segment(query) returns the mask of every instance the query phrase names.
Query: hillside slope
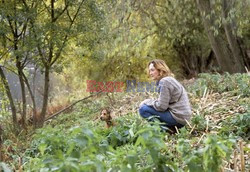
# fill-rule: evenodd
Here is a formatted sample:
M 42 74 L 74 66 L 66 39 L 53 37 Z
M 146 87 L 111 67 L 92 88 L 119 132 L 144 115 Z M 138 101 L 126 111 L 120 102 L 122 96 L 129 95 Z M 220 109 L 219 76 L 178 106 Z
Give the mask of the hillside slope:
M 52 120 L 48 121 L 45 127 L 37 131 L 33 136 L 28 146 L 23 150 L 19 150 L 18 145 L 16 152 L 12 153 L 12 159 L 8 161 L 8 168 L 27 171 L 144 171 L 220 171 L 232 171 L 237 170 L 241 171 L 250 169 L 250 141 L 250 76 L 246 74 L 240 74 L 232 75 L 226 74 L 222 76 L 218 74 L 211 75 L 203 74 L 192 83 L 186 83 L 185 86 L 188 91 L 192 106 L 193 114 L 192 120 L 183 128 L 179 130 L 174 134 L 160 131 L 158 124 L 151 124 L 140 118 L 137 111 L 139 103 L 146 98 L 151 97 L 157 97 L 156 93 L 117 93 L 96 97 L 90 101 L 79 104 L 75 107 L 73 112 L 69 114 L 62 114 Z M 98 119 L 101 107 L 108 107 L 112 110 L 112 114 L 117 125 L 109 129 L 105 128 L 104 122 Z M 5 145 L 13 143 L 10 139 Z

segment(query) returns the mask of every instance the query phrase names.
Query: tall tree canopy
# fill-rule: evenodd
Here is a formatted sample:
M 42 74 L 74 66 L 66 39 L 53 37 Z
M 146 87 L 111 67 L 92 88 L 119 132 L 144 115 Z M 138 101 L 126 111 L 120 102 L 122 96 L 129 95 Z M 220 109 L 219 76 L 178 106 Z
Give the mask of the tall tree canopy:
M 247 53 L 250 48 L 249 0 L 240 1 L 230 0 L 195 0 L 180 0 L 176 1 L 166 0 L 119 0 L 115 1 L 91 0 L 11 0 L 7 1 L 3 0 L 0 3 L 0 65 L 1 83 L 4 87 L 11 107 L 14 125 L 18 129 L 17 116 L 17 108 L 12 95 L 3 69 L 13 72 L 18 76 L 22 94 L 22 100 L 20 113 L 22 117 L 22 124 L 25 128 L 27 109 L 27 93 L 32 101 L 34 126 L 42 126 L 44 122 L 50 93 L 50 76 L 52 72 L 60 73 L 62 80 L 66 81 L 76 89 L 87 79 L 106 80 L 121 80 L 131 79 L 146 80 L 145 68 L 148 61 L 154 58 L 164 59 L 177 76 L 192 77 L 199 73 L 211 71 L 235 73 L 240 72 L 246 72 L 250 66 L 250 59 Z M 34 90 L 31 89 L 31 79 L 27 71 L 28 65 L 32 65 L 44 74 L 43 103 L 41 113 L 37 113 L 37 107 Z

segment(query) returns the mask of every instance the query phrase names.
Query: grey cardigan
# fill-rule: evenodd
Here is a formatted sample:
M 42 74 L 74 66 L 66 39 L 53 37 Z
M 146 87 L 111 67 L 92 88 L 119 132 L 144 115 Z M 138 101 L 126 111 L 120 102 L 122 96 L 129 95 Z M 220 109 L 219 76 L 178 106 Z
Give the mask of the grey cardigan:
M 163 77 L 159 82 L 159 98 L 155 100 L 151 99 L 149 99 L 143 103 L 149 106 L 153 106 L 155 110 L 160 111 L 164 111 L 169 110 L 177 122 L 184 125 L 186 124 L 186 120 L 190 120 L 191 116 L 191 108 L 186 90 L 185 89 L 175 78 L 171 77 Z

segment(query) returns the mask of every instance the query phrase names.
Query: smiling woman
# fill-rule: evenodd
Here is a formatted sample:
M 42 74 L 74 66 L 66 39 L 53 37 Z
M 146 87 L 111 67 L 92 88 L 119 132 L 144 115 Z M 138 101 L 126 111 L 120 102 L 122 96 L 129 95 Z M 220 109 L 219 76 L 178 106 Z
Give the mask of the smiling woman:
M 172 127 L 176 127 L 180 128 L 184 126 L 189 119 L 190 121 L 191 113 L 191 108 L 187 94 L 185 89 L 174 77 L 174 76 L 166 64 L 163 60 L 156 59 L 148 63 L 148 73 L 151 78 L 156 81 L 159 88 L 159 98 L 155 100 L 151 99 L 147 99 L 143 101 L 140 105 L 139 112 L 142 117 L 147 119 L 149 121 L 153 121 L 156 117 L 164 124 L 160 126 L 164 129 L 164 126 L 172 128 Z

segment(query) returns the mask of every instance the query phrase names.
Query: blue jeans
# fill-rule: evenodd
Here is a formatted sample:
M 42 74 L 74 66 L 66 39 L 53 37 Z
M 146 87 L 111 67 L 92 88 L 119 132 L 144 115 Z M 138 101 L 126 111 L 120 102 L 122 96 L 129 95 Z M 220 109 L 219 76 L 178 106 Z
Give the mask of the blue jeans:
M 152 117 L 155 117 L 159 119 L 161 121 L 159 122 L 165 123 L 165 126 L 169 127 L 173 127 L 175 126 L 179 128 L 183 127 L 184 125 L 178 123 L 173 117 L 169 110 L 163 112 L 157 111 L 152 107 L 151 106 L 143 105 L 139 108 L 139 112 L 142 117 L 148 119 L 152 119 Z

